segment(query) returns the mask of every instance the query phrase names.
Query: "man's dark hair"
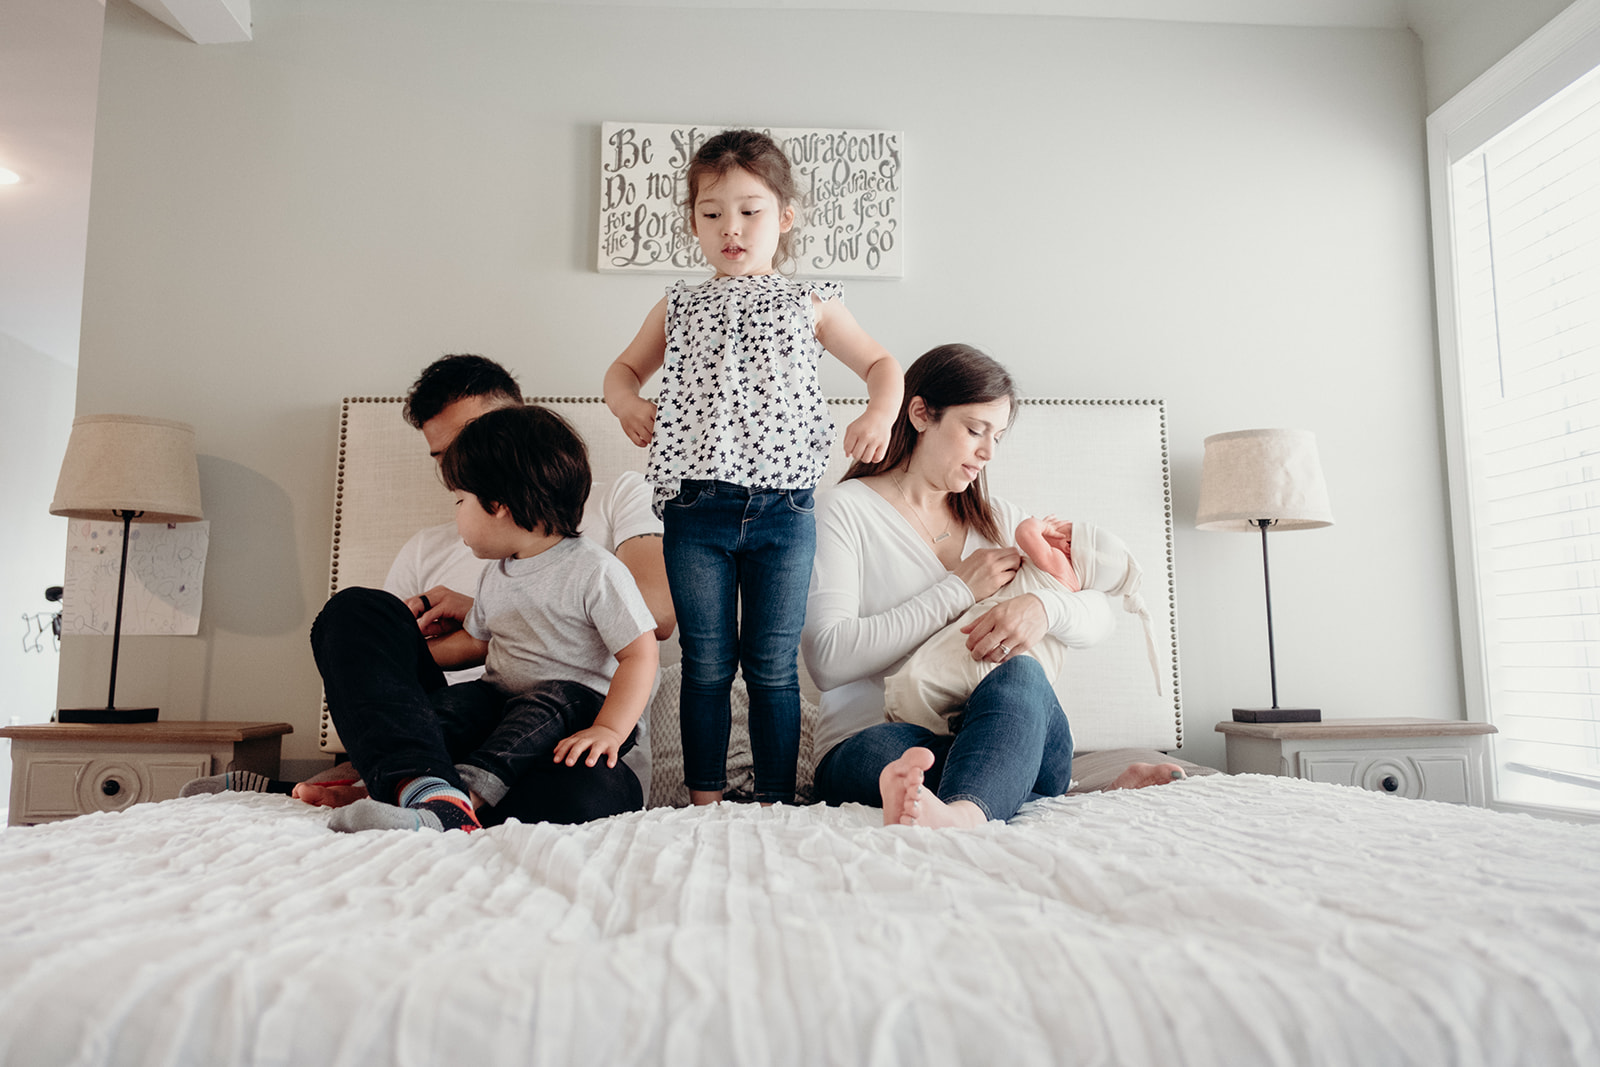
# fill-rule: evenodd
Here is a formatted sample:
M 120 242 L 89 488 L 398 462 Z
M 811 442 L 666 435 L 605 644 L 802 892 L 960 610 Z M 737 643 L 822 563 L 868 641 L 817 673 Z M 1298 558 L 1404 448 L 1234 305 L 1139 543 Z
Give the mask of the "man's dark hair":
M 423 370 L 414 383 L 406 397 L 403 415 L 409 424 L 419 430 L 451 403 L 469 397 L 484 397 L 501 399 L 510 404 L 520 404 L 522 400 L 521 390 L 513 376 L 496 362 L 478 355 L 458 354 L 441 357 Z
M 440 457 L 440 469 L 447 488 L 474 494 L 490 514 L 497 505 L 505 506 L 520 528 L 576 538 L 592 481 L 585 442 L 559 414 L 538 405 L 495 409 L 467 423 Z

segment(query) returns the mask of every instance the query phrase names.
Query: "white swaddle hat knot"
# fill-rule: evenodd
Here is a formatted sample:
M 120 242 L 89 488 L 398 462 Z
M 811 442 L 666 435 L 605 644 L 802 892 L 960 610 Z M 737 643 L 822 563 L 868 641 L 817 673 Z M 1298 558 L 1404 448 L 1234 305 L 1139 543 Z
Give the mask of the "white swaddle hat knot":
M 1158 694 L 1162 694 L 1161 674 L 1156 645 L 1153 621 L 1140 591 L 1142 584 L 1142 570 L 1121 538 L 1090 523 L 1075 521 L 1072 526 L 1071 559 L 1083 588 L 1095 589 L 1114 597 L 1121 596 L 1124 611 L 1138 616 L 1142 620 L 1148 655 Z

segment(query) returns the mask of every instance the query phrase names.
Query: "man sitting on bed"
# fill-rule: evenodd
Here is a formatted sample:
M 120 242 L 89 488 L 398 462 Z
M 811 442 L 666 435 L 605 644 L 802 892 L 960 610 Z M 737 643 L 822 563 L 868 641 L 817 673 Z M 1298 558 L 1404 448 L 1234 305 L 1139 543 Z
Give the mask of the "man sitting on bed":
M 473 606 L 472 594 L 486 565 L 462 541 L 452 521 L 418 531 L 400 551 L 386 579 L 384 589 L 402 600 L 424 636 L 434 639 L 457 631 Z M 580 533 L 612 551 L 632 574 L 656 622 L 657 639 L 670 638 L 676 623 L 662 559 L 660 522 L 652 514 L 649 485 L 638 474 L 629 471 L 609 485 L 595 485 L 585 507 Z M 521 389 L 501 365 L 478 355 L 453 355 L 441 358 L 423 370 L 406 397 L 405 418 L 421 432 L 435 461 L 467 423 L 485 412 L 522 403 Z M 493 815 L 515 815 L 524 821 L 578 822 L 638 807 L 637 801 L 618 808 L 633 790 L 648 794 L 650 756 L 647 733 L 622 761 L 630 768 L 557 768 L 515 785 Z M 300 784 L 273 781 L 244 771 L 198 779 L 184 788 L 184 795 L 230 789 L 288 792 L 307 803 L 339 807 L 368 795 L 348 763 Z M 474 679 L 482 674 L 481 668 L 442 676 L 448 683 Z M 430 674 L 438 669 L 430 663 L 395 666 Z M 551 776 L 567 781 L 561 789 L 551 788 Z

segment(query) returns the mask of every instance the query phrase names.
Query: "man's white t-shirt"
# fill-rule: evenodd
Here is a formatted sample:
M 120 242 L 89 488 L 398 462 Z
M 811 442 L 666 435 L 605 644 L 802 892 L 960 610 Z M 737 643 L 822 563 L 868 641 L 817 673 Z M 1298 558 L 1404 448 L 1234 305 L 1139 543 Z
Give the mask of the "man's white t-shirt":
M 470 597 L 474 595 L 485 567 L 491 562 L 476 557 L 461 540 L 454 520 L 418 531 L 400 550 L 385 580 L 384 589 L 404 600 L 441 585 Z M 595 483 L 588 498 L 580 526 L 580 534 L 614 553 L 619 545 L 636 536 L 662 534 L 662 522 L 653 515 L 650 488 L 639 472 L 626 471 L 610 484 Z M 477 673 L 457 672 L 461 679 L 477 677 Z
M 385 580 L 383 589 L 404 600 L 441 585 L 470 597 L 476 593 L 484 569 L 495 561 L 477 558 L 461 540 L 454 520 L 418 531 L 400 550 Z M 662 534 L 662 524 L 651 508 L 651 490 L 641 474 L 629 470 L 609 484 L 597 483 L 591 489 L 580 526 L 580 535 L 614 553 L 619 545 L 636 536 Z M 641 719 L 637 744 L 623 759 L 641 781 L 645 797 L 650 796 L 651 764 L 647 714 Z M 479 667 L 445 674 L 451 685 L 480 677 L 485 668 Z

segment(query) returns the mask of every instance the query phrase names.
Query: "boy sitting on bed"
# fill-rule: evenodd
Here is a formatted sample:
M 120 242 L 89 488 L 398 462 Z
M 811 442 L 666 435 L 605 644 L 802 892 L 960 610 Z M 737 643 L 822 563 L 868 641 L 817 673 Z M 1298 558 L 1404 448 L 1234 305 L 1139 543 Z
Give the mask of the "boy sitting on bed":
M 482 679 L 429 690 L 421 685 L 374 693 L 333 684 L 337 673 L 324 669 L 330 713 L 372 797 L 336 810 L 329 822 L 334 829 L 478 829 L 477 809 L 498 803 L 515 781 L 541 764 L 594 765 L 603 758 L 611 768 L 632 744 L 636 726 L 649 701 L 658 665 L 654 618 L 624 564 L 576 533 L 591 482 L 586 449 L 570 425 L 548 409 L 532 406 L 495 409 L 465 425 L 440 459 L 441 474 L 457 497 L 456 523 L 463 540 L 477 557 L 499 561 L 486 568 L 462 629 L 427 643 L 433 660 L 446 671 L 486 664 Z M 323 650 L 314 629 L 313 646 L 321 662 Z
M 1002 600 L 1043 588 L 1063 588 L 1074 593 L 1088 587 L 1122 599 L 1125 610 L 1142 618 L 1147 648 L 1158 694 L 1161 686 L 1151 618 L 1139 591 L 1143 572 L 1121 539 L 1099 527 L 1086 523 L 1065 522 L 1049 516 L 1024 518 L 1015 531 L 1015 544 L 1024 554 L 1024 562 L 1010 582 L 992 596 L 977 603 L 922 644 L 897 670 L 885 677 L 885 715 L 889 720 L 915 723 L 938 733 L 949 733 L 946 717 L 961 710 L 978 683 L 997 665 L 972 659 L 966 648 L 970 623 Z M 1048 634 L 1025 654 L 1037 658 L 1051 679 L 1058 677 L 1069 649 L 1064 643 Z

